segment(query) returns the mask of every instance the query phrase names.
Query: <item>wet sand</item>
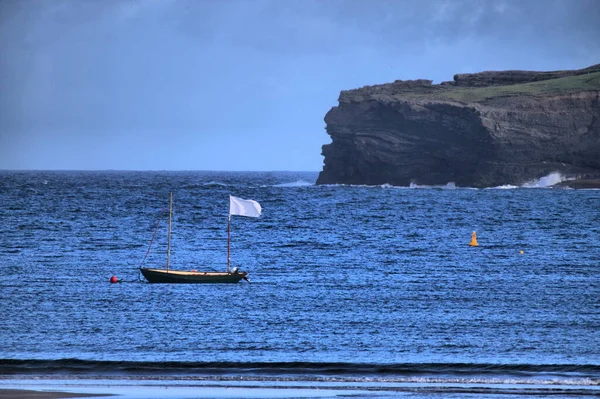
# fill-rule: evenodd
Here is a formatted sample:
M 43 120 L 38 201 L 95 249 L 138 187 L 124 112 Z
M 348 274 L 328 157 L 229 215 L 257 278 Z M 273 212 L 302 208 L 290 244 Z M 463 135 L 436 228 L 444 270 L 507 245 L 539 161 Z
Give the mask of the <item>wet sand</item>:
M 374 399 L 386 399 L 407 395 L 415 399 L 429 399 L 446 395 L 457 397 L 469 396 L 475 398 L 500 399 L 509 396 L 514 399 L 528 399 L 534 396 L 539 397 L 556 396 L 567 397 L 600 396 L 599 387 L 528 385 L 524 387 L 517 384 L 456 384 L 450 383 L 441 385 L 428 383 L 366 384 L 362 386 L 334 385 L 327 384 L 306 386 L 294 385 L 274 385 L 264 386 L 242 385 L 181 385 L 162 382 L 156 385 L 131 385 L 106 381 L 91 381 L 75 386 L 71 380 L 69 384 L 45 384 L 39 385 L 39 381 L 28 384 L 21 381 L 14 385 L 5 385 L 6 388 L 0 388 L 0 399 L 45 399 L 114 397 L 120 399 L 224 399 L 295 399 L 299 398 L 324 399 L 356 397 Z
M 99 397 L 103 397 L 114 396 L 111 394 L 100 394 L 80 393 L 76 393 L 53 391 L 22 390 L 18 389 L 0 389 L 0 399 L 51 399 L 74 398 Z
M 38 390 L 14 389 L 0 388 L 0 399 L 55 399 L 70 398 L 113 397 L 124 399 L 163 399 L 167 397 L 173 399 L 239 399 L 243 398 L 278 399 L 314 398 L 326 398 L 354 396 L 375 398 L 386 397 L 391 393 L 382 393 L 382 397 L 376 393 L 364 390 L 328 389 L 293 387 L 271 387 L 267 388 L 253 387 L 206 387 L 190 386 L 186 387 L 165 385 L 157 386 L 122 386 L 117 385 L 109 387 L 88 387 L 81 389 L 73 389 L 80 392 L 67 392 L 45 388 Z M 112 393 L 99 393 L 107 390 Z M 89 393 L 81 392 L 88 389 Z

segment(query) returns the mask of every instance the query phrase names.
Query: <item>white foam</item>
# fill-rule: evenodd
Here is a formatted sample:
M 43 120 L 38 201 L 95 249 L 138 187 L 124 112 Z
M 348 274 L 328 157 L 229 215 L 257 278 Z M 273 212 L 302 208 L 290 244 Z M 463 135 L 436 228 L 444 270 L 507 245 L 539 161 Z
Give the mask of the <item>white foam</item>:
M 224 187 L 228 186 L 227 184 L 215 181 L 211 181 L 209 182 L 203 183 L 203 186 L 217 186 Z
M 419 185 L 413 182 L 411 182 L 409 187 L 412 188 L 427 188 L 431 189 L 433 188 L 450 189 L 454 189 L 458 188 L 455 183 L 456 182 L 449 182 L 444 185 Z
M 496 187 L 491 187 L 485 189 L 516 189 L 520 187 L 516 186 L 507 184 L 505 185 L 498 186 Z
M 298 181 L 287 183 L 285 183 L 274 185 L 274 187 L 299 187 L 312 186 L 315 184 L 302 180 L 298 180 Z
M 542 188 L 549 187 L 564 181 L 569 180 L 558 172 L 553 172 L 548 175 L 535 180 L 530 181 L 524 184 L 522 187 L 529 188 Z

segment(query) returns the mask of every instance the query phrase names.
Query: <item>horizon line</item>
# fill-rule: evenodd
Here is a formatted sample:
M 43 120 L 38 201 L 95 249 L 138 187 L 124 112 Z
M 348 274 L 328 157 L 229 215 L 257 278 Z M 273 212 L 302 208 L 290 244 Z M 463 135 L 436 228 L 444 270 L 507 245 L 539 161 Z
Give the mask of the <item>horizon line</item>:
M 322 170 L 221 170 L 199 169 L 32 169 L 8 169 L 0 168 L 0 172 L 217 172 L 222 173 L 226 172 L 237 173 L 255 173 L 260 172 L 264 173 L 275 172 L 306 173 L 320 173 Z

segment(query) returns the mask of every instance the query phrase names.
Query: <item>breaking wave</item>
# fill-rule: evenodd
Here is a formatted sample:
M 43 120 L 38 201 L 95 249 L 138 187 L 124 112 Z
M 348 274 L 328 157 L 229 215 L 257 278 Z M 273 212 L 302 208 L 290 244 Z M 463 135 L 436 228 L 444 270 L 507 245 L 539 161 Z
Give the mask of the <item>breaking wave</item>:
M 509 189 L 516 189 L 520 187 L 518 186 L 517 186 L 506 184 L 507 185 L 503 185 L 495 187 L 485 188 L 488 189 L 500 189 L 504 190 Z
M 413 182 L 411 182 L 409 186 L 409 187 L 414 189 L 417 188 L 433 188 L 450 189 L 454 189 L 458 188 L 455 183 L 456 182 L 449 182 L 444 185 L 419 185 Z M 469 188 L 467 187 L 462 187 L 465 188 Z
M 285 381 L 358 381 L 452 383 L 575 385 L 600 386 L 600 365 L 588 364 L 485 364 L 459 363 L 410 363 L 388 364 L 354 363 L 273 362 L 173 362 L 100 361 L 73 359 L 37 360 L 0 359 L 0 375 L 62 375 L 75 376 L 79 375 L 89 378 L 91 374 L 100 376 L 115 375 L 120 377 L 157 379 L 164 378 L 206 379 L 221 380 L 235 379 Z
M 498 189 L 503 190 L 523 188 L 546 188 L 551 187 L 559 183 L 573 179 L 565 176 L 558 172 L 554 172 L 537 179 L 532 180 L 520 186 L 508 184 L 492 187 L 487 187 L 483 189 Z M 332 184 L 327 186 L 345 186 L 368 187 L 395 188 L 426 189 L 471 189 L 475 190 L 478 188 L 465 186 L 458 186 L 453 182 L 449 182 L 444 185 L 423 185 L 412 182 L 407 186 L 395 186 L 388 183 L 376 186 L 366 185 L 360 185 Z
M 312 186 L 315 184 L 302 180 L 298 180 L 298 181 L 286 183 L 277 184 L 272 187 L 299 187 Z
M 207 187 L 227 187 L 228 185 L 228 184 L 216 181 L 211 181 L 203 183 L 202 182 L 202 186 Z
M 542 177 L 525 183 L 522 187 L 527 188 L 543 188 L 550 187 L 564 181 L 570 180 L 558 172 L 553 172 L 548 175 Z

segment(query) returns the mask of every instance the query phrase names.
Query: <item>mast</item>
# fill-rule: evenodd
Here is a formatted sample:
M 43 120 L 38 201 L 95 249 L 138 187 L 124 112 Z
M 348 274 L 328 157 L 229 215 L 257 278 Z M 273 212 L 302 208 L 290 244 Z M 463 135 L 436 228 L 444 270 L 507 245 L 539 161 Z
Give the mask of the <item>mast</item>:
M 229 215 L 228 218 L 228 243 L 227 262 L 227 271 L 229 274 L 230 270 L 230 250 L 231 232 L 230 222 L 231 220 L 231 215 Z
M 170 244 L 171 238 L 171 234 L 172 214 L 172 193 L 171 191 L 170 196 L 169 213 L 168 234 L 167 258 L 166 267 L 167 273 L 169 270 L 170 252 L 171 242 Z

